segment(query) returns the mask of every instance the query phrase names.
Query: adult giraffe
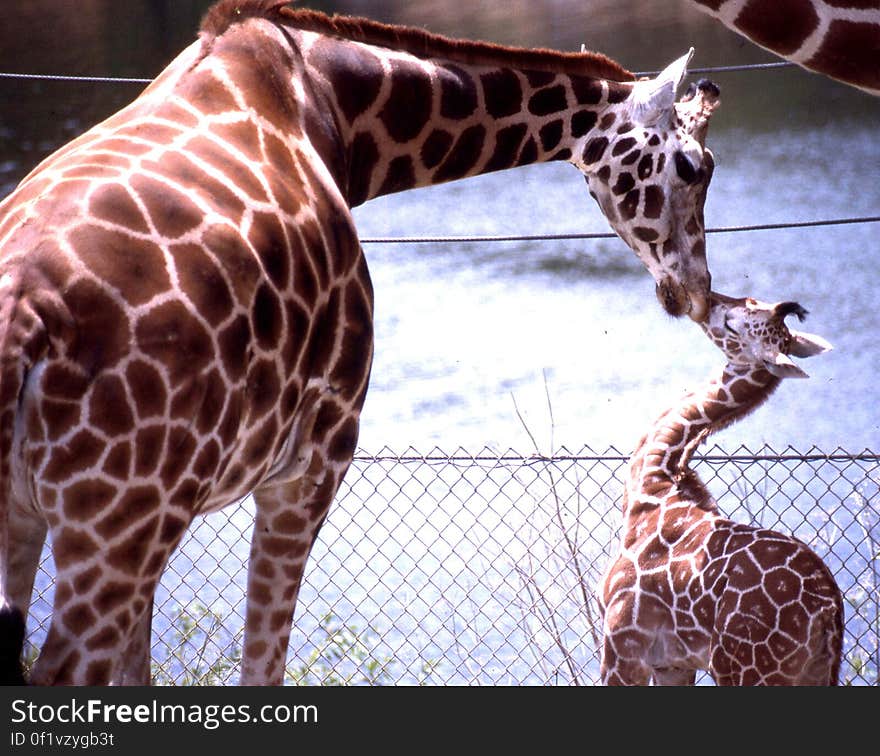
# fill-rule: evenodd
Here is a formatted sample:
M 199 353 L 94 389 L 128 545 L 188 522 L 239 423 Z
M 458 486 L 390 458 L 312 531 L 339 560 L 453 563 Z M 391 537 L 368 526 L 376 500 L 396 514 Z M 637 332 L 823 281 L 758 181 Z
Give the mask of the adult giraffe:
M 689 0 L 691 4 L 720 20 L 729 28 L 765 48 L 807 69 L 859 88 L 873 95 L 880 95 L 880 2 L 876 0 Z
M 0 659 L 6 679 L 20 679 L 18 657 L 37 561 L 48 526 L 57 577 L 51 626 L 32 675 L 37 684 L 146 683 L 152 598 L 168 558 L 194 517 L 220 508 L 253 492 L 257 511 L 251 546 L 241 681 L 247 684 L 281 683 L 295 603 L 308 554 L 354 452 L 372 356 L 372 288 L 349 208 L 379 195 L 541 161 L 568 160 L 580 168 L 606 217 L 654 275 L 661 303 L 671 315 L 706 316 L 709 287 L 702 211 L 714 161 L 703 140 L 719 90 L 704 81 L 675 103 L 689 54 L 654 79 L 640 82 L 604 56 L 515 49 L 443 38 L 416 30 L 289 9 L 280 0 L 222 0 L 207 13 L 199 40 L 182 52 L 132 104 L 44 160 L 0 206 Z

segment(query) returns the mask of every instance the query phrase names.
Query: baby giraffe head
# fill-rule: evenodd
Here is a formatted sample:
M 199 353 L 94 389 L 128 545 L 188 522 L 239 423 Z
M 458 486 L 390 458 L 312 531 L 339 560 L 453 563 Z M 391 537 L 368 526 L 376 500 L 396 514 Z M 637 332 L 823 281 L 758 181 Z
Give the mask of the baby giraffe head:
M 797 302 L 766 303 L 750 298 L 733 298 L 711 291 L 709 313 L 705 322 L 700 324 L 711 340 L 725 355 L 731 367 L 752 370 L 760 367 L 779 378 L 807 378 L 807 374 L 791 360 L 792 356 L 801 358 L 813 356 L 831 350 L 831 344 L 819 336 L 789 329 L 785 322 L 786 316 L 794 314 L 801 322 L 808 312 Z

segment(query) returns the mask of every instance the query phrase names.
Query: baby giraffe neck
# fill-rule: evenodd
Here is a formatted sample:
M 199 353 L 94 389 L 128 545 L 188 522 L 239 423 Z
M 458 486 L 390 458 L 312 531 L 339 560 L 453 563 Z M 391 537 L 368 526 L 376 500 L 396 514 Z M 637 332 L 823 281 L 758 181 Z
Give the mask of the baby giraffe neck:
M 688 469 L 690 458 L 701 443 L 711 434 L 749 414 L 768 398 L 781 381 L 763 368 L 745 367 L 728 364 L 721 373 L 700 389 L 686 394 L 680 401 L 662 413 L 639 443 L 629 462 L 629 482 L 624 508 L 629 509 L 658 506 L 672 488 L 680 484 L 686 477 L 709 497 L 701 482 Z

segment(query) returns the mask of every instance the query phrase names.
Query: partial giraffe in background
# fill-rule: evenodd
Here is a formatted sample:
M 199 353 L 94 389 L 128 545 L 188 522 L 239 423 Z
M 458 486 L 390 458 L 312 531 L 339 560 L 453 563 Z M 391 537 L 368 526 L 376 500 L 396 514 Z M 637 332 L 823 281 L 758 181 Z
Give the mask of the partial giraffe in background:
M 152 599 L 166 563 L 195 516 L 219 509 L 253 492 L 257 512 L 251 545 L 241 683 L 281 684 L 296 601 L 308 555 L 354 453 L 372 359 L 373 288 L 349 209 L 375 196 L 538 162 L 564 159 L 579 168 L 610 224 L 649 269 L 666 312 L 700 321 L 707 315 L 710 280 L 705 253 L 703 208 L 714 162 L 704 140 L 719 89 L 704 80 L 675 102 L 690 53 L 652 80 L 639 81 L 605 56 L 520 49 L 440 37 L 423 31 L 287 8 L 277 0 L 223 0 L 207 12 L 199 40 L 183 51 L 133 103 L 45 159 L 0 206 L 0 661 L 3 680 L 20 681 L 21 638 L 41 548 L 49 529 L 57 579 L 51 626 L 32 674 L 35 684 L 147 683 Z
M 880 95 L 880 2 L 876 0 L 688 0 L 695 6 L 719 20 L 729 28 L 762 47 L 811 71 L 825 75 L 874 95 Z

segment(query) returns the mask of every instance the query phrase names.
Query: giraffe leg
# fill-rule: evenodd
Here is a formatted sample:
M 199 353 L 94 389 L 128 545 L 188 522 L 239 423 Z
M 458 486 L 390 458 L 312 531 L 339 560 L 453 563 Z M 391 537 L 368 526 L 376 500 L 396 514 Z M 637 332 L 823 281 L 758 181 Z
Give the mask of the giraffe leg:
M 652 671 L 642 660 L 636 657 L 629 657 L 625 658 L 618 653 L 615 646 L 613 634 L 606 631 L 600 666 L 600 678 L 604 686 L 647 686 L 650 682 Z
M 630 659 L 628 660 L 618 660 L 614 667 L 608 670 L 608 672 L 602 679 L 605 686 L 645 686 L 649 685 L 652 670 L 644 665 L 641 661 Z
M 167 517 L 165 525 L 159 528 L 159 515 L 134 531 L 122 544 L 99 546 L 81 531 L 62 525 L 52 530 L 52 548 L 56 566 L 56 585 L 51 624 L 32 675 L 33 683 L 43 685 L 108 685 L 112 683 L 136 684 L 149 679 L 149 634 L 153 596 L 168 559 L 189 523 L 189 518 Z M 124 562 L 117 561 L 120 549 L 137 549 L 139 558 Z
M 653 679 L 656 686 L 693 686 L 695 683 L 696 674 L 695 670 L 675 668 L 655 668 L 653 674 Z
M 753 646 L 739 638 L 734 637 L 722 632 L 712 642 L 710 646 L 710 657 L 709 672 L 717 686 L 731 686 L 735 687 L 752 686 L 756 684 L 756 675 L 753 665 Z
M 348 372 L 332 368 L 333 385 L 324 377 L 311 381 L 304 392 L 288 443 L 288 450 L 269 479 L 254 491 L 256 513 L 249 560 L 245 626 L 240 685 L 282 685 L 293 616 L 304 570 L 315 539 L 353 457 L 359 430 L 359 417 L 368 381 L 372 350 L 372 326 L 369 319 L 341 332 L 337 343 L 358 347 L 347 359 Z M 360 301 L 369 315 L 372 297 L 365 265 L 361 256 L 361 269 L 347 296 L 350 302 Z
M 151 598 L 148 605 L 137 624 L 131 636 L 128 648 L 124 655 L 122 666 L 118 668 L 113 681 L 113 685 L 138 686 L 149 685 L 151 680 L 151 649 L 152 631 L 153 599 Z
M 741 687 L 745 686 L 742 675 L 738 672 L 728 673 L 718 673 L 712 672 L 711 675 L 716 685 L 720 687 Z
M 254 492 L 257 510 L 249 563 L 245 630 L 241 678 L 241 685 L 282 685 L 293 614 L 307 558 L 337 488 L 335 484 L 316 488 L 308 500 L 299 497 L 309 485 L 294 484 Z
M 20 507 L 15 507 L 9 519 L 9 554 L 6 569 L 6 597 L 11 605 L 20 609 L 26 621 L 30 606 L 35 578 L 47 532 L 47 526 L 44 520 L 33 513 Z
M 0 601 L 0 607 L 5 611 L 19 610 L 20 621 L 11 619 L 12 615 L 8 615 L 4 624 L 4 631 L 9 635 L 0 639 L 0 669 L 4 684 L 20 684 L 24 682 L 21 660 L 26 623 L 32 597 L 34 582 L 47 532 L 47 526 L 44 520 L 28 510 L 14 506 L 7 522 L 7 537 L 8 551 L 3 568 L 5 583 Z

